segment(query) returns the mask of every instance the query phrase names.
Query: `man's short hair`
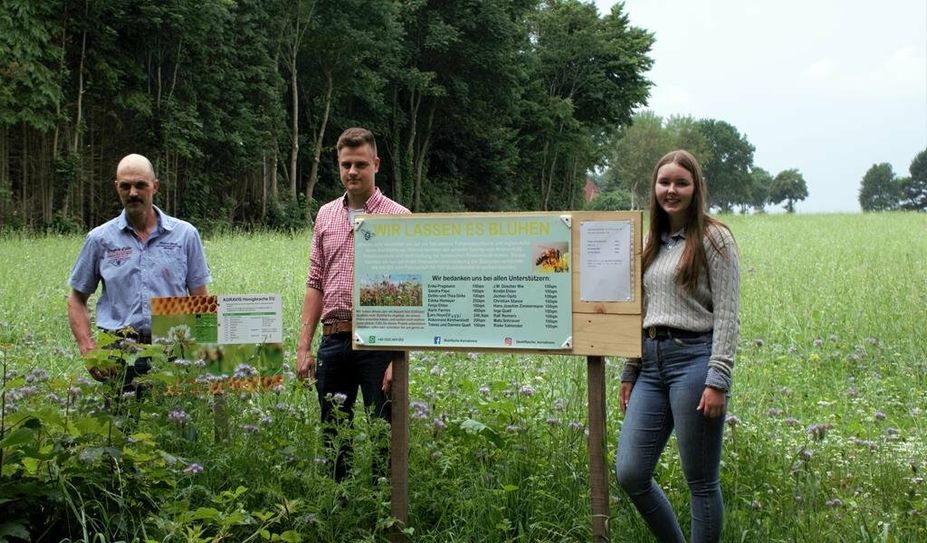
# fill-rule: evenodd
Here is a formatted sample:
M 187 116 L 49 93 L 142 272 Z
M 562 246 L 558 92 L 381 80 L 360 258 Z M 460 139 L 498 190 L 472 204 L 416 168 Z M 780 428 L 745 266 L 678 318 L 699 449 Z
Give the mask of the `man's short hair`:
M 353 127 L 345 130 L 339 137 L 337 141 L 336 150 L 338 153 L 343 147 L 355 148 L 360 147 L 366 144 L 370 145 L 375 155 L 377 155 L 377 148 L 375 138 L 372 132 L 366 128 L 358 127 Z

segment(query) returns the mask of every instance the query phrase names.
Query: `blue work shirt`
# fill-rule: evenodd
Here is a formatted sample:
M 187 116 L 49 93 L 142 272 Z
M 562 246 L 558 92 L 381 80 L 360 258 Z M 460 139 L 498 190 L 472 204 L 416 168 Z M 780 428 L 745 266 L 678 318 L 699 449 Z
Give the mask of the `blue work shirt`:
M 151 333 L 151 308 L 150 301 L 151 297 L 185 296 L 189 291 L 212 282 L 199 232 L 188 222 L 171 217 L 154 207 L 158 219 L 157 224 L 146 241 L 142 242 L 128 222 L 124 211 L 117 217 L 90 231 L 69 277 L 69 285 L 74 289 L 89 296 L 96 291 L 98 285 L 102 280 L 103 288 L 96 305 L 96 326 L 113 331 L 129 326 L 141 333 Z

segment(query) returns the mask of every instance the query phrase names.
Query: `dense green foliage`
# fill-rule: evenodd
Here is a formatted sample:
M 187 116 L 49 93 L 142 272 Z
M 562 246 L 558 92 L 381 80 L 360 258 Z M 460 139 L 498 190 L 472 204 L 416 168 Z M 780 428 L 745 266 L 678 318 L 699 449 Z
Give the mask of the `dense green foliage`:
M 128 399 L 118 409 L 102 410 L 102 386 L 80 381 L 86 374 L 66 327 L 63 281 L 81 244 L 80 237 L 32 237 L 0 236 L 0 362 L 3 368 L 3 434 L 0 438 L 0 538 L 40 541 L 382 541 L 390 525 L 387 485 L 370 482 L 370 457 L 387 434 L 384 427 L 359 420 L 352 437 L 358 444 L 357 475 L 340 486 L 333 484 L 321 446 L 315 390 L 289 379 L 274 393 L 227 395 L 223 401 L 189 390 L 177 395 L 152 394 L 142 404 Z M 927 216 L 915 213 L 880 214 L 724 216 L 738 240 L 742 265 L 742 331 L 724 448 L 722 478 L 727 514 L 723 541 L 913 541 L 927 540 L 927 482 L 927 439 L 923 421 L 927 395 L 927 346 L 923 334 L 927 295 Z M 410 541 L 589 541 L 591 529 L 585 437 L 586 385 L 584 360 L 572 357 L 413 353 L 411 368 Z M 297 335 L 310 236 L 304 231 L 296 235 L 268 234 L 206 236 L 206 248 L 218 293 L 281 292 L 290 360 Z M 610 527 L 615 541 L 650 541 L 646 529 L 613 480 Z M 677 512 L 685 519 L 688 508 L 686 486 L 672 442 L 657 471 Z M 608 360 L 608 436 L 612 455 L 621 422 L 616 405 L 621 360 Z M 196 374 L 196 367 L 161 363 L 155 381 L 167 383 Z
M 384 191 L 415 211 L 456 210 L 565 209 L 578 208 L 585 174 L 603 161 L 605 142 L 648 99 L 651 34 L 630 25 L 621 5 L 600 18 L 593 3 L 576 0 L 470 0 L 451 2 L 428 0 L 341 1 L 297 0 L 42 1 L 6 0 L 0 20 L 0 228 L 83 230 L 113 216 L 119 207 L 110 185 L 117 160 L 130 151 L 151 157 L 162 185 L 159 206 L 200 226 L 261 225 L 291 229 L 307 222 L 307 213 L 339 192 L 332 152 L 337 135 L 347 126 L 364 125 L 378 134 L 382 163 L 379 182 Z
M 898 208 L 901 195 L 901 184 L 895 175 L 890 163 L 881 163 L 872 166 L 863 177 L 859 193 L 859 202 L 863 211 L 888 211 Z
M 901 180 L 902 196 L 901 208 L 908 210 L 923 211 L 927 211 L 927 148 L 916 155 L 909 168 L 910 177 Z
M 642 111 L 633 116 L 631 124 L 622 128 L 617 135 L 609 159 L 609 167 L 605 174 L 605 187 L 609 192 L 622 191 L 629 195 L 631 209 L 647 208 L 654 166 L 664 154 L 677 149 L 689 150 L 700 162 L 709 187 L 709 206 L 728 212 L 738 205 L 744 213 L 750 208 L 762 213 L 766 206 L 786 202 L 785 206 L 788 212 L 794 211 L 794 204 L 808 197 L 808 190 L 804 178 L 797 169 L 783 170 L 774 179 L 767 171 L 753 164 L 754 146 L 733 126 L 725 121 L 678 116 L 665 119 L 649 111 Z M 608 207 L 600 204 L 599 208 Z
M 866 173 L 861 182 L 858 199 L 863 211 L 886 211 L 898 209 L 916 211 L 927 211 L 927 148 L 916 155 L 910 164 L 908 177 L 897 177 L 890 163 L 882 163 L 873 165 Z

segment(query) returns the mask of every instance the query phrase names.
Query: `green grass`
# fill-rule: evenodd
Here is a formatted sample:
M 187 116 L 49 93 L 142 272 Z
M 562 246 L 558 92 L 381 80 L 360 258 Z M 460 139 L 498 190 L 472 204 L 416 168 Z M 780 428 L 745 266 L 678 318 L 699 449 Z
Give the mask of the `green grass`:
M 742 274 L 741 335 L 730 416 L 721 471 L 727 510 L 724 541 L 927 541 L 927 427 L 927 214 L 726 216 L 740 246 Z M 35 436 L 58 453 L 6 452 L 0 498 L 17 477 L 83 493 L 56 492 L 43 499 L 57 530 L 74 539 L 153 539 L 171 541 L 239 540 L 299 532 L 306 541 L 383 540 L 389 521 L 388 488 L 370 484 L 369 459 L 387 434 L 384 428 L 359 421 L 352 435 L 358 443 L 358 476 L 339 488 L 330 481 L 319 439 L 315 391 L 291 382 L 280 394 L 226 398 L 232 438 L 217 445 L 211 438 L 215 418 L 209 399 L 183 396 L 151 399 L 131 428 L 119 428 L 117 435 L 136 437 L 117 443 L 119 461 L 93 457 L 108 438 L 88 421 L 109 421 L 94 412 L 100 394 L 91 389 L 67 408 L 88 416 L 64 425 L 42 393 L 20 404 L 18 414 L 30 413 L 42 423 Z M 588 541 L 591 537 L 585 440 L 585 360 L 574 357 L 414 353 L 410 372 L 412 408 L 409 483 L 411 541 Z M 48 390 L 70 386 L 84 371 L 67 327 L 65 312 L 66 280 L 81 243 L 78 237 L 0 238 L 0 360 L 19 374 L 4 391 L 24 386 L 22 376 L 36 367 L 49 370 Z M 223 235 L 205 240 L 216 293 L 277 292 L 283 294 L 288 357 L 291 361 L 305 285 L 310 235 L 273 234 Z M 612 480 L 611 537 L 616 541 L 648 541 L 648 534 L 630 504 Z M 657 473 L 687 529 L 688 494 L 672 443 Z M 620 360 L 608 361 L 608 438 L 612 456 L 621 421 L 616 406 Z M 164 420 L 167 412 L 178 408 L 191 415 L 184 432 Z M 119 504 L 133 503 L 154 514 L 121 512 Z M 200 475 L 182 473 L 193 461 L 205 467 Z M 116 477 L 110 469 L 115 463 L 135 475 Z M 241 424 L 261 426 L 258 432 L 241 431 Z M 200 438 L 189 439 L 189 426 L 199 428 Z

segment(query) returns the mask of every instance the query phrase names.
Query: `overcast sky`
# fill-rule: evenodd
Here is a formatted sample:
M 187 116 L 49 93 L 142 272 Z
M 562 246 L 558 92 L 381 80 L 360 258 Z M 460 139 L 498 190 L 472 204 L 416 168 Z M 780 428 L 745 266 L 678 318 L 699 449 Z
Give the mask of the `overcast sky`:
M 628 0 L 623 3 L 632 23 L 656 34 L 651 56 L 655 63 L 648 77 L 654 83 L 648 108 L 663 117 L 679 114 L 731 122 L 755 147 L 754 164 L 775 175 L 781 170 L 798 167 L 808 184 L 809 197 L 797 205 L 798 212 L 859 212 L 858 193 L 862 176 L 874 163 L 889 162 L 898 176 L 907 176 L 912 158 L 927 147 L 927 0 Z M 600 13 L 607 13 L 615 1 L 596 0 Z

